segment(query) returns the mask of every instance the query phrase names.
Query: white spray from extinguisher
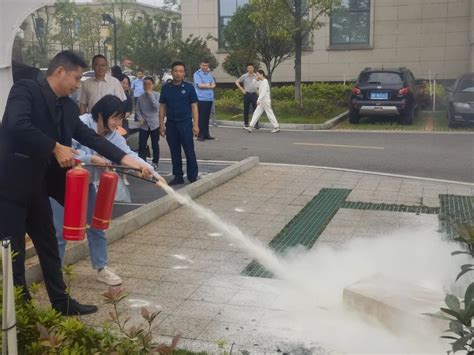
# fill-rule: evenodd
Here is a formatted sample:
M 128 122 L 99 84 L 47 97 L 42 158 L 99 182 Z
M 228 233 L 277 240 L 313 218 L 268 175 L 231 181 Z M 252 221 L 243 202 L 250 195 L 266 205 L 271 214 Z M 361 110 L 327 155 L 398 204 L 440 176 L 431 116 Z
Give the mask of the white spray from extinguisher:
M 257 239 L 246 235 L 236 226 L 223 220 L 211 210 L 194 202 L 189 196 L 178 193 L 168 185 L 160 184 L 160 187 L 164 189 L 166 193 L 172 197 L 181 204 L 189 207 L 198 215 L 206 219 L 211 224 L 228 238 L 242 246 L 248 253 L 262 264 L 265 268 L 273 273 L 279 278 L 294 282 L 296 276 L 288 272 L 289 268 L 284 260 L 280 258 L 269 248 Z

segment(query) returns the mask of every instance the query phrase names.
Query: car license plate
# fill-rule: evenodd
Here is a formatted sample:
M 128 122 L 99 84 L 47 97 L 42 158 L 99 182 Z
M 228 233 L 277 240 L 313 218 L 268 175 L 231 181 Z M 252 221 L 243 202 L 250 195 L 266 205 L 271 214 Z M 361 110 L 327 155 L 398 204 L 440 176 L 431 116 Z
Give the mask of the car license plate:
M 374 93 L 375 92 L 371 93 L 370 98 L 374 100 L 384 100 L 388 99 L 388 93 L 380 93 L 378 92 Z

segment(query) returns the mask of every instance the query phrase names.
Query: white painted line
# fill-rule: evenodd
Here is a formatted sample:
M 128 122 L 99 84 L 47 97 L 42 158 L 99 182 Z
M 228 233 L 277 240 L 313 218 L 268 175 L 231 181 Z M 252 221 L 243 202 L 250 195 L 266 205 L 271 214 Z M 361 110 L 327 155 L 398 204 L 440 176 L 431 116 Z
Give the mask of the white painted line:
M 233 161 L 213 160 L 202 160 L 198 159 L 197 162 L 201 164 L 223 165 L 230 165 L 238 162 L 240 161 Z M 171 159 L 169 158 L 160 158 L 160 161 L 168 162 L 171 163 Z M 151 162 L 151 158 L 147 158 L 147 161 Z M 186 162 L 186 160 L 187 159 L 183 158 L 183 162 Z
M 260 165 L 274 166 L 291 167 L 300 167 L 321 169 L 337 171 L 356 173 L 364 174 L 377 175 L 391 177 L 402 178 L 406 179 L 423 180 L 433 182 L 446 183 L 463 185 L 467 186 L 474 187 L 474 183 L 465 182 L 432 178 L 421 177 L 405 175 L 397 174 L 384 173 L 380 172 L 359 170 L 351 169 L 330 167 L 309 165 L 296 164 L 274 163 L 266 163 L 260 162 Z
M 306 132 L 310 133 L 315 132 L 340 133 L 374 133 L 381 134 L 379 133 L 388 134 L 425 134 L 444 134 L 453 135 L 457 134 L 466 135 L 474 135 L 474 132 L 470 132 L 462 131 L 458 132 L 454 131 L 446 131 L 442 132 L 438 131 L 431 132 L 425 131 L 410 131 L 398 130 L 400 131 L 392 130 L 378 130 L 344 129 L 323 129 L 315 130 L 293 129 L 281 129 L 280 133 L 285 132 Z M 220 126 L 217 128 L 235 129 L 239 129 L 245 132 L 242 127 L 232 126 Z M 271 130 L 271 128 L 260 128 L 260 130 Z
M 294 145 L 308 146 L 323 147 L 345 148 L 365 149 L 384 150 L 384 147 L 370 146 L 347 145 L 332 144 L 314 143 L 303 143 L 295 142 Z

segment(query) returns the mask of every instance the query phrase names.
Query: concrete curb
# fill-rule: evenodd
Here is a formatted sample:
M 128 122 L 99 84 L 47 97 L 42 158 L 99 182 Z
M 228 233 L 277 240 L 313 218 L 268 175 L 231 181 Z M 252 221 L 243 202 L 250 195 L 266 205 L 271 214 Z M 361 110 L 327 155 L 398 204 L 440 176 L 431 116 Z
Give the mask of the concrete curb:
M 345 119 L 348 115 L 349 111 L 346 111 L 341 114 L 332 118 L 325 122 L 321 124 L 280 124 L 280 128 L 283 130 L 287 129 L 288 130 L 326 130 L 330 129 Z M 242 127 L 243 125 L 242 121 L 233 121 L 217 120 L 217 125 L 225 127 Z M 270 123 L 264 122 L 259 122 L 260 127 L 265 128 L 273 129 L 273 127 Z
M 169 196 L 165 196 L 123 215 L 118 218 L 113 220 L 111 227 L 107 232 L 107 238 L 109 244 L 122 238 L 128 234 L 142 227 L 160 217 L 171 212 L 181 206 L 181 205 Z M 203 178 L 192 184 L 188 185 L 180 190 L 180 192 L 187 194 L 193 199 L 227 182 L 237 176 L 251 169 L 259 164 L 259 157 L 250 157 Z M 26 270 L 26 275 L 27 283 L 38 282 L 43 280 L 41 269 L 34 248 L 30 247 L 27 251 Z M 69 243 L 67 248 L 65 264 L 73 264 L 83 259 L 89 254 L 87 240 L 77 243 Z

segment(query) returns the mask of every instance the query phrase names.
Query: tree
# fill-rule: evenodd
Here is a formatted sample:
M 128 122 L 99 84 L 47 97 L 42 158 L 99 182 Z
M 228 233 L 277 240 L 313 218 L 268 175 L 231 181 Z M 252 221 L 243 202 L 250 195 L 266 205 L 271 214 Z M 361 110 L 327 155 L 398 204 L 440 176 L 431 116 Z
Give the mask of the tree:
M 250 58 L 255 58 L 265 65 L 269 82 L 271 82 L 272 75 L 274 71 L 280 64 L 293 56 L 294 52 L 294 45 L 289 28 L 293 24 L 288 19 L 287 14 L 283 12 L 284 7 L 275 8 L 275 0 L 256 0 L 239 8 L 224 29 L 224 37 L 225 41 L 221 44 L 230 54 L 231 58 L 239 53 L 245 57 Z
M 177 55 L 177 49 L 175 44 L 179 39 L 180 31 L 174 31 L 171 29 L 180 27 L 180 19 L 176 16 L 171 16 L 167 13 L 162 13 L 151 16 L 143 12 L 140 19 L 136 18 L 128 23 L 121 23 L 121 25 L 117 40 L 118 44 L 118 55 L 122 58 L 126 57 L 130 59 L 139 67 L 148 70 L 161 77 L 166 69 L 168 69 L 172 61 Z
M 102 9 L 93 9 L 89 7 L 83 7 L 78 9 L 77 14 L 80 21 L 78 40 L 79 51 L 83 54 L 84 58 L 92 58 L 93 56 L 101 51 L 100 44 L 101 46 L 100 28 L 102 21 Z
M 38 64 L 42 66 L 46 66 L 49 60 L 48 56 L 49 52 L 49 39 L 51 28 L 51 15 L 49 10 L 47 6 L 32 13 L 31 17 L 33 25 L 33 29 L 37 43 L 36 46 L 33 42 L 31 47 L 27 49 L 27 61 L 34 65 Z
M 256 56 L 256 53 L 248 51 L 244 49 L 242 50 L 236 50 L 227 55 L 227 56 L 222 64 L 224 71 L 231 75 L 235 77 L 239 77 L 246 72 L 246 68 L 248 63 L 254 63 L 255 65 L 259 62 Z
M 185 41 L 180 40 L 177 44 L 178 51 L 177 52 L 177 58 L 185 63 L 187 68 L 186 76 L 191 80 L 195 71 L 199 69 L 199 65 L 202 60 L 208 60 L 210 69 L 214 70 L 219 64 L 216 57 L 212 53 L 207 45 L 207 41 L 204 39 L 190 35 Z
M 276 0 L 279 6 L 286 8 L 294 23 L 293 31 L 292 35 L 294 43 L 295 51 L 294 70 L 295 68 L 295 101 L 302 108 L 302 92 L 301 88 L 302 66 L 303 43 L 305 39 L 312 41 L 311 34 L 317 29 L 323 26 L 323 23 L 320 21 L 321 17 L 327 15 L 333 6 L 337 6 L 340 0 Z
M 65 2 L 58 2 L 55 6 L 54 18 L 56 23 L 59 27 L 59 29 L 51 38 L 52 40 L 57 42 L 61 45 L 61 49 L 69 49 L 74 50 L 74 45 L 78 39 L 80 25 L 80 21 L 78 13 L 78 9 L 75 3 Z

